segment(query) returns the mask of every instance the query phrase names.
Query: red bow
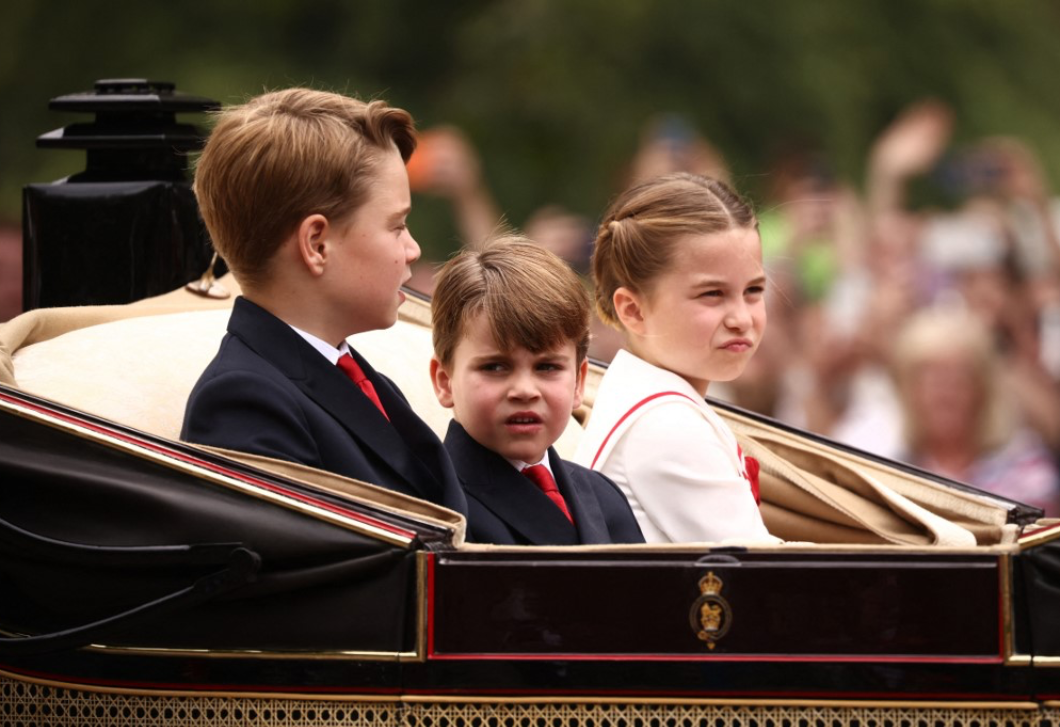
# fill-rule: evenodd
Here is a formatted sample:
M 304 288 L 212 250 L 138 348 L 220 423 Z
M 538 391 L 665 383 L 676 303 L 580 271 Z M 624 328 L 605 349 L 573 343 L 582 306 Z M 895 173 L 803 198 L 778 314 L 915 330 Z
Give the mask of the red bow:
M 757 505 L 761 505 L 759 481 L 760 464 L 756 458 L 744 455 L 742 448 L 738 446 L 738 454 L 744 465 L 744 470 L 743 474 L 749 483 L 753 497 Z
M 747 456 L 744 458 L 745 464 L 746 475 L 750 484 L 752 493 L 755 500 L 756 504 L 761 505 L 760 495 L 759 478 L 760 465 L 757 459 L 753 457 Z

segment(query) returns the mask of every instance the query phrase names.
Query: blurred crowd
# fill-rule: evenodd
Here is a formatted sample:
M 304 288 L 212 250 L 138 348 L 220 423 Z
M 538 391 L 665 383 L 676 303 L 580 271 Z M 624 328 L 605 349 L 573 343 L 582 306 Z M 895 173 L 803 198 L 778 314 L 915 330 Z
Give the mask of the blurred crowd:
M 1060 200 L 1054 199 L 1034 152 L 1017 138 L 986 138 L 967 145 L 955 145 L 953 111 L 932 100 L 909 107 L 873 141 L 863 186 L 837 179 L 822 155 L 811 149 L 794 149 L 780 155 L 768 173 L 768 194 L 757 202 L 768 287 L 769 323 L 763 344 L 740 380 L 711 387 L 711 395 L 872 453 L 899 460 L 1060 515 Z M 463 245 L 476 245 L 505 223 L 473 144 L 458 128 L 440 127 L 426 130 L 408 168 L 413 192 L 448 198 Z M 650 121 L 630 161 L 624 183 L 682 169 L 733 181 L 722 154 L 681 117 L 666 115 Z M 520 226 L 526 235 L 564 258 L 586 275 L 596 221 L 546 201 Z M 617 333 L 597 322 L 590 355 L 608 362 L 622 342 Z M 436 261 L 421 261 L 411 285 L 429 293 Z

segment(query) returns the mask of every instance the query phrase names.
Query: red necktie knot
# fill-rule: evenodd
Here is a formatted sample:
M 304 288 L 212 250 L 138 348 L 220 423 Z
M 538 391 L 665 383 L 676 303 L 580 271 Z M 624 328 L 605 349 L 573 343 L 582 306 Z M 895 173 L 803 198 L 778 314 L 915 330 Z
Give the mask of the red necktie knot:
M 337 364 L 340 369 L 354 382 L 379 410 L 389 422 L 389 418 L 384 408 L 372 383 L 366 376 L 361 368 L 348 352 L 339 357 Z
M 562 495 L 559 491 L 553 476 L 547 467 L 541 464 L 524 467 L 521 472 L 538 486 L 553 502 L 573 525 L 573 519 Z

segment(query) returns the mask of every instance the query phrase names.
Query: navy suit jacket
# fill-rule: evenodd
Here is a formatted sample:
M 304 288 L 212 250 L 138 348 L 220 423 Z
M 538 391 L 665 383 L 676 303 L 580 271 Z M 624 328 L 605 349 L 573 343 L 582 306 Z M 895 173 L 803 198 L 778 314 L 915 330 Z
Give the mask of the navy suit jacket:
M 643 543 L 644 539 L 626 498 L 612 481 L 602 474 L 561 459 L 551 447 L 548 451 L 549 463 L 558 487 L 574 519 L 573 525 L 556 505 L 528 478 L 516 470 L 506 459 L 475 441 L 458 422 L 452 421 L 444 441 L 466 493 L 469 511 L 467 542 L 532 545 L 566 545 L 622 543 Z
M 396 386 L 378 373 L 355 351 L 350 352 L 372 383 L 390 419 L 389 423 L 366 395 L 290 326 L 242 296 L 235 301 L 227 332 L 216 355 L 192 390 L 186 407 L 181 437 L 186 441 L 253 453 L 295 462 L 375 484 L 439 504 L 467 515 L 466 501 L 450 461 L 438 437 L 414 412 Z

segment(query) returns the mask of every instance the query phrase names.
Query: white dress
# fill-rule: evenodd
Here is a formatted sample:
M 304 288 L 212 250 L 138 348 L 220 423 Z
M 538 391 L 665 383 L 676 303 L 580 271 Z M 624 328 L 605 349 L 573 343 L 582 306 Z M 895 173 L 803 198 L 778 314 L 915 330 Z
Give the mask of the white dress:
M 751 489 L 738 443 L 730 428 L 687 381 L 673 373 L 655 366 L 622 349 L 618 352 L 601 381 L 589 421 L 573 459 L 578 463 L 599 471 L 613 480 L 627 497 L 647 542 L 696 542 L 755 541 L 779 542 L 765 528 Z

